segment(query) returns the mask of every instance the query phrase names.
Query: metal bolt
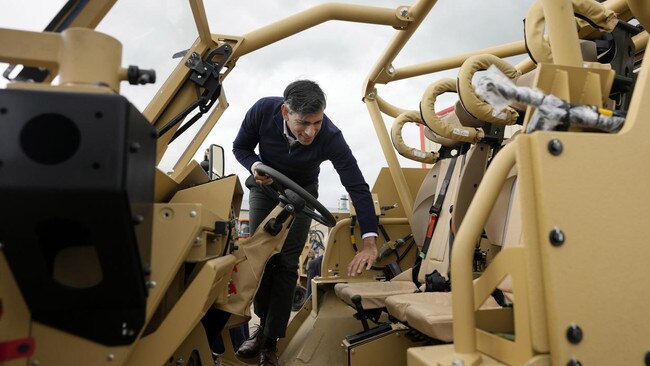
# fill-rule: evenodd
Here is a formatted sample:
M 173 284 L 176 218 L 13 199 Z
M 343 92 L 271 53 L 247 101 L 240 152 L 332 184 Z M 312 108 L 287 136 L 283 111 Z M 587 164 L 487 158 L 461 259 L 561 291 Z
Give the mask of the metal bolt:
M 201 75 L 197 75 L 197 78 L 200 79 L 203 77 Z
M 133 224 L 141 224 L 139 223 L 143 222 L 144 218 L 142 215 L 138 214 L 137 214 L 133 216 Z
M 31 361 L 30 365 L 33 366 L 38 366 L 40 365 L 40 361 L 35 359 Z
M 176 360 L 176 364 L 179 365 L 183 365 L 185 362 L 183 358 L 181 357 L 180 357 Z
M 355 354 L 355 350 L 353 349 L 349 352 L 353 355 Z
M 583 337 L 583 332 L 581 328 L 576 324 L 572 323 L 567 330 L 567 331 L 566 335 L 569 342 L 573 344 L 577 344 L 580 343 Z
M 373 92 L 369 92 L 367 96 L 370 98 L 375 98 L 375 93 Z
M 196 237 L 194 241 L 195 246 L 196 245 L 200 244 L 201 240 L 201 237 Z
M 30 349 L 30 345 L 26 343 L 21 343 L 23 344 L 18 345 L 17 349 L 18 353 L 23 354 L 27 353 Z
M 146 280 L 146 284 L 145 282 L 147 288 L 151 289 L 155 288 L 157 284 L 156 282 L 152 280 L 148 280 L 147 282 Z
M 141 147 L 141 145 L 137 142 L 133 142 L 130 144 L 129 151 L 133 153 L 138 151 Z
M 574 358 L 572 358 L 567 364 L 567 366 L 582 366 L 581 362 Z
M 194 218 L 195 217 L 197 216 L 197 212 L 195 211 L 191 211 L 190 213 L 190 217 Z
M 406 17 L 408 14 L 408 9 L 406 8 L 402 8 L 400 11 L 400 15 L 404 17 Z
M 389 66 L 387 70 L 387 72 L 389 75 L 393 75 L 395 72 L 395 68 L 393 66 Z
M 563 145 L 559 139 L 553 138 L 555 139 L 550 140 L 548 144 L 548 149 L 551 154 L 555 156 L 556 156 L 560 155 L 563 151 Z
M 460 359 L 453 359 L 451 365 L 454 366 L 464 366 L 464 361 Z
M 558 227 L 554 227 L 554 229 L 550 232 L 549 237 L 550 241 L 553 246 L 558 247 L 564 244 L 565 238 L 565 236 L 563 232 Z
M 108 354 L 106 359 L 110 362 L 114 360 L 115 357 L 114 354 Z

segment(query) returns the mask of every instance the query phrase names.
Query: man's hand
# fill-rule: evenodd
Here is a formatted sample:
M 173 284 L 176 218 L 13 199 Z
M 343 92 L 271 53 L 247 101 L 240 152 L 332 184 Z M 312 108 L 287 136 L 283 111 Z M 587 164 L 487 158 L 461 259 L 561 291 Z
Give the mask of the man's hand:
M 363 271 L 365 266 L 365 270 L 369 270 L 372 266 L 375 261 L 378 254 L 376 243 L 376 236 L 371 236 L 363 239 L 363 249 L 358 253 L 355 256 L 349 264 L 347 268 L 348 276 L 355 276 Z
M 273 179 L 268 175 L 264 174 L 259 174 L 256 169 L 257 165 L 261 164 L 258 162 L 253 164 L 252 168 L 253 174 L 254 179 L 257 184 L 265 185 L 269 185 L 273 183 Z

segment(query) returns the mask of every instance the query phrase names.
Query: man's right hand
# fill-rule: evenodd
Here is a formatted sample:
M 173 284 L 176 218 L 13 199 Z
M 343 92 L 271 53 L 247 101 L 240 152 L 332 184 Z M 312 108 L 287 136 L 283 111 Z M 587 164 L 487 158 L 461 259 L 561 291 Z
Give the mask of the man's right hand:
M 254 174 L 253 175 L 254 179 L 257 184 L 265 185 L 269 185 L 273 183 L 273 180 L 269 175 L 263 174 L 258 173 L 256 166 L 259 164 L 254 164 L 252 168 Z

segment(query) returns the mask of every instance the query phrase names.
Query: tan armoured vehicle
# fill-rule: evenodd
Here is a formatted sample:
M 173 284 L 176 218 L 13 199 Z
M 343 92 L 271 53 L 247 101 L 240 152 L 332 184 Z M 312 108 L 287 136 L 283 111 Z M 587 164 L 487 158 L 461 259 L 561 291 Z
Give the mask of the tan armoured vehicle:
M 439 59 L 420 49 L 428 61 L 412 63 L 400 56 L 411 37 L 427 30 L 424 25 L 450 15 L 434 0 L 419 0 L 394 7 L 325 2 L 238 37 L 213 33 L 202 0 L 187 1 L 198 34 L 141 112 L 119 93 L 122 80 L 136 85 L 154 83 L 157 74 L 146 65 L 123 67 L 121 41 L 95 30 L 117 0 L 67 1 L 43 32 L 0 28 L 0 62 L 25 66 L 0 93 L 0 366 L 118 365 L 244 365 L 236 358 L 229 330 L 246 324 L 265 261 L 279 250 L 297 209 L 332 228 L 327 236 L 320 277 L 311 280 L 312 295 L 295 314 L 278 350 L 282 365 L 650 365 L 650 321 L 646 315 L 650 296 L 645 289 L 650 276 L 648 171 L 644 168 L 650 148 L 644 128 L 650 129 L 650 68 L 644 61 L 650 23 L 650 4 L 645 0 L 538 0 L 530 3 L 519 39 Z M 362 93 L 353 103 L 364 103 L 386 162 L 372 187 L 380 226 L 380 254 L 372 269 L 357 277 L 348 277 L 345 268 L 361 239 L 353 212 L 335 219 L 320 202 L 270 168 L 266 171 L 282 183 L 279 205 L 248 240 L 233 241 L 243 193 L 240 176 L 224 174 L 223 150 L 213 149 L 207 173 L 194 158 L 227 108 L 225 80 L 245 56 L 329 20 L 384 25 L 394 33 L 359 85 Z M 159 165 L 171 142 L 192 132 L 169 174 Z M 388 99 L 395 82 L 420 77 L 405 90 L 414 96 L 411 104 L 396 105 Z M 424 145 L 415 148 L 405 141 L 402 129 L 408 122 L 422 126 Z M 488 30 L 494 22 L 511 21 L 508 8 L 499 8 L 499 19 L 470 19 Z M 460 44 L 471 35 L 456 33 L 437 36 Z M 399 156 L 424 164 L 422 168 L 402 167 Z

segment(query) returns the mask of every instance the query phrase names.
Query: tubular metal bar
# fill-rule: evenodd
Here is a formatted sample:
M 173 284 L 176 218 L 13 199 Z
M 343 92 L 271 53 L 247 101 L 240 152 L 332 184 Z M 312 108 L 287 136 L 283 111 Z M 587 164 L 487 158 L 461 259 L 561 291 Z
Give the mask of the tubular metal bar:
M 402 170 L 399 163 L 394 149 L 389 136 L 377 102 L 374 98 L 365 98 L 364 101 L 368 109 L 385 157 L 392 177 L 408 222 L 412 225 L 412 211 L 413 199 Z
M 575 19 L 571 0 L 541 0 L 541 4 L 543 9 L 553 57 L 553 63 L 559 65 L 582 67 L 583 62 L 579 44 L 579 40 L 577 31 L 575 27 Z
M 190 0 L 190 5 L 198 32 L 200 41 L 206 45 L 212 45 L 212 39 L 206 14 L 204 5 L 202 0 Z
M 423 75 L 456 68 L 461 66 L 464 61 L 469 57 L 480 54 L 491 54 L 501 58 L 515 56 L 526 53 L 525 42 L 522 40 L 493 47 L 482 49 L 461 54 L 432 61 L 414 65 L 396 69 L 393 77 L 391 81 L 395 81 L 417 76 Z
M 515 165 L 517 140 L 507 145 L 496 155 L 477 190 L 476 194 L 469 207 L 463 222 L 458 231 L 452 251 L 451 262 L 452 299 L 454 344 L 456 354 L 476 355 L 476 336 L 475 331 L 476 325 L 474 303 L 473 274 L 472 261 L 476 239 L 480 237 L 484 226 L 510 170 Z
M 409 13 L 413 18 L 413 24 L 409 28 L 397 33 L 382 56 L 377 62 L 371 71 L 365 83 L 364 89 L 364 98 L 373 89 L 375 82 L 380 75 L 395 58 L 415 31 L 438 0 L 420 0 L 410 9 Z
M 385 25 L 401 28 L 407 27 L 410 22 L 398 18 L 396 9 L 344 4 L 328 3 L 311 8 L 251 32 L 244 35 L 242 44 L 234 53 L 232 57 L 236 58 L 283 39 L 307 29 L 330 20 L 336 20 Z
M 391 104 L 382 98 L 378 95 L 377 94 L 376 98 L 380 111 L 394 118 L 396 118 L 403 113 L 407 112 L 408 110 L 400 108 Z

